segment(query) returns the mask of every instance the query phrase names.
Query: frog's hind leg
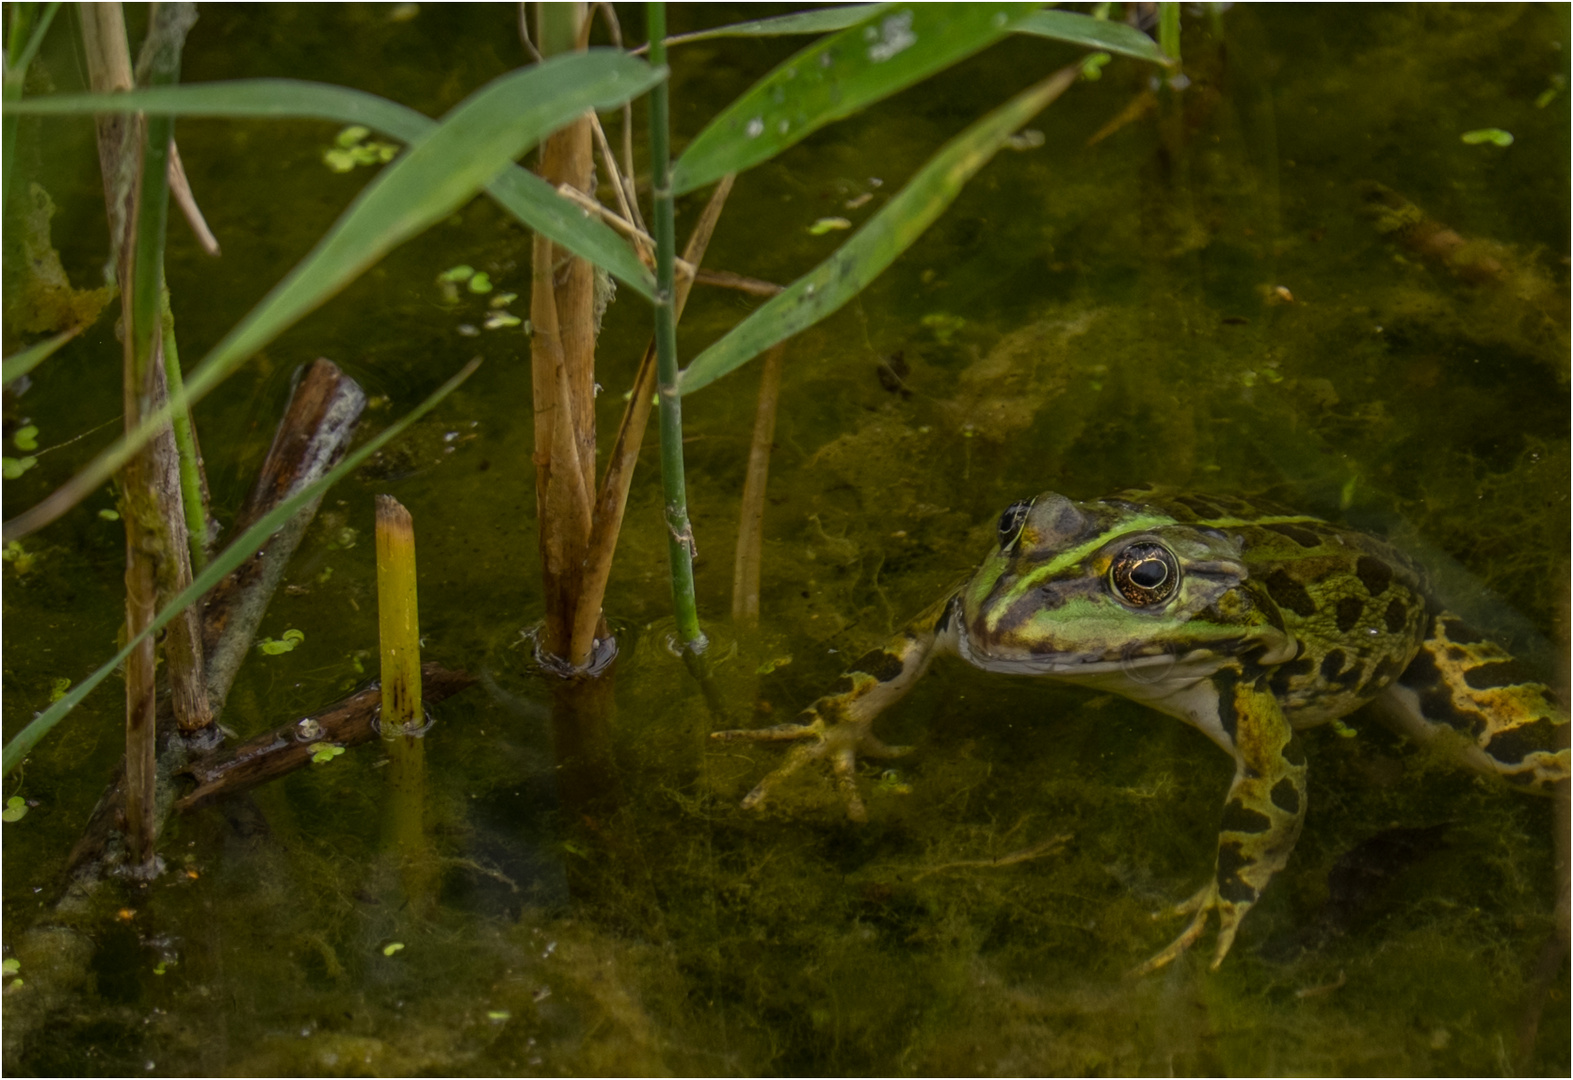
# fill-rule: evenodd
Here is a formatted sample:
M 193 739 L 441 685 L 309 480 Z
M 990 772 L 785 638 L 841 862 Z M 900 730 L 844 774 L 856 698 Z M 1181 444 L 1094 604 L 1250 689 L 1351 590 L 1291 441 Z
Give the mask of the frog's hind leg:
M 1381 715 L 1393 728 L 1424 745 L 1451 731 L 1462 734 L 1467 741 L 1461 748 L 1462 759 L 1483 773 L 1498 775 L 1518 788 L 1547 795 L 1566 785 L 1569 774 L 1569 713 L 1545 685 L 1524 670 L 1505 650 L 1473 631 L 1457 617 L 1445 612 L 1432 616 L 1430 629 L 1416 657 L 1376 701 Z
M 1520 1058 L 1526 1060 L 1532 1050 L 1543 1004 L 1569 952 L 1570 914 L 1569 759 L 1569 718 L 1567 710 L 1539 679 L 1525 673 L 1509 653 L 1472 630 L 1455 616 L 1445 612 L 1432 616 L 1429 631 L 1416 658 L 1374 703 L 1383 719 L 1402 734 L 1423 745 L 1448 735 L 1461 736 L 1460 757 L 1482 773 L 1499 776 L 1518 788 L 1555 798 L 1555 857 L 1557 888 L 1553 929 L 1526 990 L 1519 1039 Z

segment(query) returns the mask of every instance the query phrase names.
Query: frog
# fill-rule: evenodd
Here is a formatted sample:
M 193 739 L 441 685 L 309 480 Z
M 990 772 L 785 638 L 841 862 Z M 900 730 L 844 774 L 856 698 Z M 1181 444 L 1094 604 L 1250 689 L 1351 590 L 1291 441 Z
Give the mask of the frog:
M 794 743 L 786 758 L 743 798 L 744 809 L 759 809 L 785 779 L 813 761 L 829 766 L 852 822 L 868 820 L 858 781 L 858 758 L 898 758 L 913 748 L 888 745 L 872 732 L 874 719 L 904 696 L 937 658 L 949 654 L 986 671 L 1038 676 L 1123 696 L 1198 729 L 1234 760 L 1210 878 L 1171 913 L 1192 917 L 1182 933 L 1134 972 L 1155 972 L 1184 954 L 1202 937 L 1215 913 L 1219 922 L 1210 967 L 1216 971 L 1231 950 L 1242 920 L 1291 856 L 1308 808 L 1307 762 L 1299 732 L 1338 720 L 1369 704 L 1402 735 L 1423 743 L 1447 740 L 1467 764 L 1524 792 L 1568 798 L 1568 709 L 1546 685 L 1523 672 L 1512 656 L 1434 599 L 1422 568 L 1383 538 L 1255 500 L 1142 486 L 1086 502 L 1050 492 L 1011 503 L 998 518 L 996 544 L 973 574 L 905 625 L 886 644 L 865 653 L 791 724 L 712 732 L 712 739 Z

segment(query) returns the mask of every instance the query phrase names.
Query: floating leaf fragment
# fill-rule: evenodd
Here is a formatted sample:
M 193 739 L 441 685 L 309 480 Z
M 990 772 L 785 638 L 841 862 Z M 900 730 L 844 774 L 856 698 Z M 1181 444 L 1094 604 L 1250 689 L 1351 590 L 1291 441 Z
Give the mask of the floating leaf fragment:
M 1513 135 L 1505 130 L 1498 128 L 1484 128 L 1466 132 L 1461 135 L 1461 141 L 1469 145 L 1477 145 L 1488 143 L 1500 147 L 1506 147 L 1512 145 L 1514 141 Z
M 839 217 L 828 217 L 817 220 L 807 231 L 812 235 L 823 235 L 832 231 L 849 229 L 852 225 L 849 220 Z
M 493 287 L 488 274 L 481 272 L 475 272 L 468 280 L 468 288 L 471 293 L 482 294 L 490 292 Z
M 36 458 L 31 456 L 20 458 L 0 457 L 0 474 L 6 479 L 17 479 L 36 464 Z
M 25 799 L 19 796 L 12 796 L 7 801 L 5 810 L 0 812 L 0 820 L 9 823 L 19 821 L 30 811 Z
M 325 764 L 330 762 L 336 757 L 345 753 L 345 747 L 334 744 L 323 742 L 311 743 L 307 748 L 312 752 L 312 763 L 317 764 Z
M 385 957 L 390 957 L 405 948 L 404 943 L 395 941 L 385 945 L 381 951 Z
M 38 449 L 37 438 L 39 431 L 36 425 L 29 424 L 15 432 L 12 440 L 14 445 L 18 450 L 31 451 Z
M 53 680 L 49 701 L 52 703 L 58 701 L 65 696 L 72 684 L 72 680 L 67 677 L 60 677 Z
M 266 655 L 278 655 L 290 652 L 306 639 L 302 631 L 293 628 L 285 631 L 280 639 L 265 638 L 256 646 Z
M 98 510 L 98 517 L 103 520 L 112 522 L 120 520 L 120 516 L 117 510 L 110 508 L 107 508 Z
M 523 325 L 521 319 L 506 311 L 496 311 L 489 315 L 484 323 L 485 329 L 492 330 Z
M 511 1011 L 503 1009 L 501 1010 L 490 1010 L 486 1013 L 487 1019 L 494 1023 L 504 1023 L 511 1018 Z
M 20 960 L 15 958 L 9 958 L 0 963 L 0 975 L 7 976 L 12 976 L 18 974 L 20 970 Z

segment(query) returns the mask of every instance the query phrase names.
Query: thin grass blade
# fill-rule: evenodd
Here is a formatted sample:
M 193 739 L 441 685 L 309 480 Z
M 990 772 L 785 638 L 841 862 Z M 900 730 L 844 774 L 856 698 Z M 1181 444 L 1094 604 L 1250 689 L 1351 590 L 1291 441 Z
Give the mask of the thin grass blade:
M 342 289 L 394 247 L 452 213 L 543 137 L 586 109 L 612 106 L 643 92 L 663 78 L 665 73 L 619 51 L 596 50 L 559 57 L 498 78 L 454 108 L 431 132 L 372 180 L 312 251 L 210 351 L 186 383 L 187 401 L 194 404 L 245 360 Z M 170 408 L 165 406 L 97 456 L 87 467 L 42 502 L 5 524 L 4 539 L 15 539 L 49 523 L 109 479 L 152 434 L 169 422 Z
M 447 397 L 475 371 L 480 362 L 479 357 L 468 364 L 416 408 L 347 457 L 339 465 L 264 516 L 211 561 L 199 576 L 156 615 L 152 623 L 108 661 L 37 717 L 5 745 L 0 773 L 9 773 L 43 737 L 73 709 L 127 657 L 136 646 L 150 634 L 156 633 L 265 544 L 301 507 L 354 469 Z
M 1016 25 L 1016 32 L 1045 38 L 1164 65 L 1172 63 L 1151 37 L 1129 25 L 1070 12 L 1038 10 Z
M 1036 9 L 1036 4 L 992 3 L 895 4 L 866 10 L 861 21 L 804 49 L 761 80 L 717 117 L 692 142 L 674 167 L 672 179 L 678 195 L 769 159 L 825 125 L 845 117 L 975 53 L 1007 33 Z
M 817 34 L 841 30 L 867 19 L 872 10 L 882 5 L 874 4 L 857 4 L 801 12 L 772 18 L 748 21 L 672 37 L 666 40 L 666 47 L 725 37 L 774 36 Z
M 1079 65 L 1070 66 L 1020 94 L 1001 108 L 978 121 L 937 153 L 886 205 L 829 258 L 764 305 L 700 355 L 684 370 L 680 384 L 682 394 L 689 394 L 728 374 L 771 346 L 799 332 L 836 311 L 877 277 L 950 205 L 966 182 L 993 157 L 1006 138 L 1060 95 L 1078 77 Z
M 49 357 L 81 331 L 82 326 L 73 327 L 40 341 L 5 359 L 0 367 L 0 384 L 8 385 L 14 380 L 26 374 Z
M 335 85 L 283 79 L 260 79 L 198 84 L 109 95 L 75 94 L 28 99 L 9 112 L 30 115 L 74 115 L 114 111 L 140 111 L 190 117 L 241 119 L 318 119 L 338 123 L 363 125 L 412 146 L 422 141 L 437 127 L 437 122 L 409 107 L 369 93 Z M 654 277 L 610 226 L 569 204 L 538 176 L 519 166 L 508 166 L 487 185 L 488 193 L 523 224 L 609 272 L 647 299 L 654 299 Z

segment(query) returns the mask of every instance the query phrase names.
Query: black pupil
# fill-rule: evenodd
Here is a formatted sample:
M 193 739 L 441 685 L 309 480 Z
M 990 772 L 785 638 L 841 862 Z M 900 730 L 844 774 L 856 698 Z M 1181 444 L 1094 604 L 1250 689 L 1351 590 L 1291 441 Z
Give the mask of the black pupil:
M 1163 583 L 1168 575 L 1168 570 L 1164 563 L 1156 558 L 1148 558 L 1137 564 L 1130 572 L 1130 580 L 1137 585 L 1149 589 L 1154 589 Z

